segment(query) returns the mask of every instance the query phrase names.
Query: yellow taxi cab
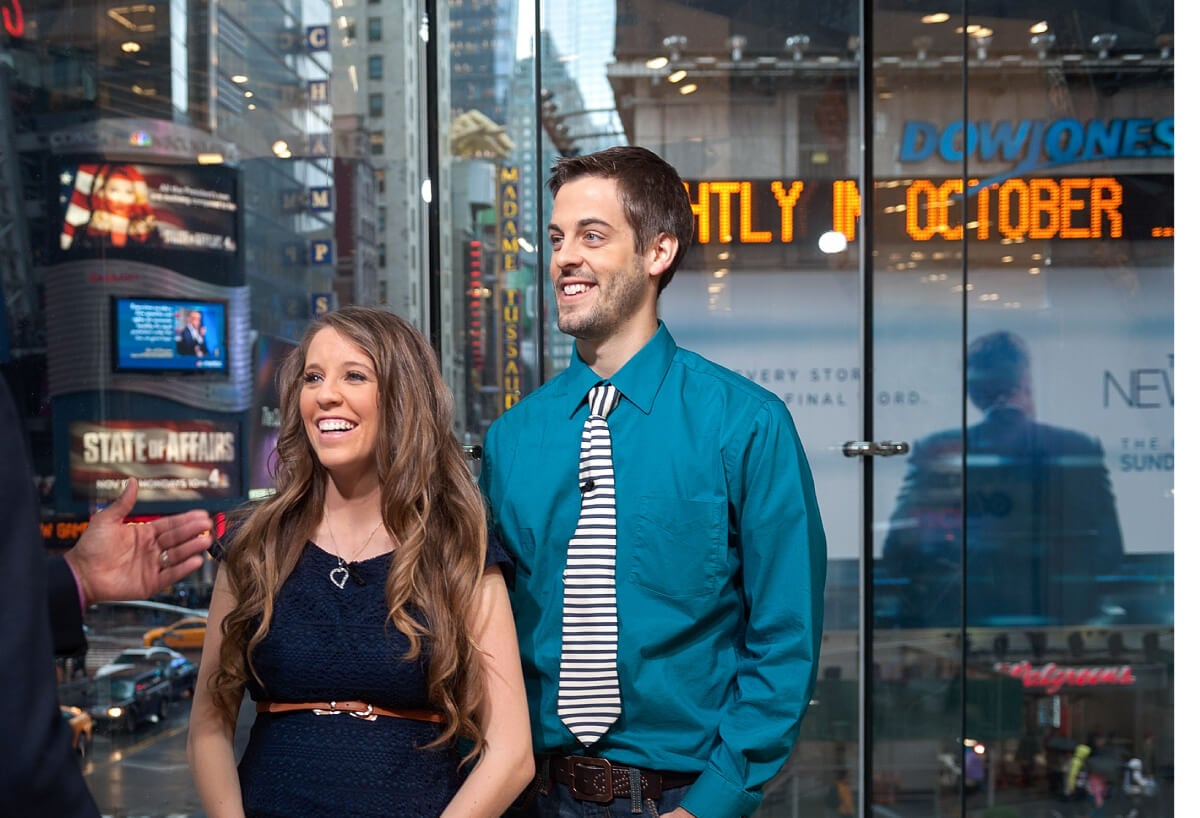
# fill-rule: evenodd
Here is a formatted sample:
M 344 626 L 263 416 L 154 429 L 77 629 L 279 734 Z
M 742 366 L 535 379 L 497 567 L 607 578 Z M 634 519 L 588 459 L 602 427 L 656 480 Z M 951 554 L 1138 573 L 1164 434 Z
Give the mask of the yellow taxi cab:
M 207 617 L 186 617 L 169 625 L 155 628 L 146 631 L 143 637 L 144 646 L 164 646 L 175 649 L 198 649 L 202 648 L 205 636 L 207 621 Z
M 85 764 L 91 747 L 94 733 L 94 721 L 92 717 L 87 711 L 75 706 L 60 706 L 60 713 L 72 729 L 72 747 L 78 756 L 81 764 Z

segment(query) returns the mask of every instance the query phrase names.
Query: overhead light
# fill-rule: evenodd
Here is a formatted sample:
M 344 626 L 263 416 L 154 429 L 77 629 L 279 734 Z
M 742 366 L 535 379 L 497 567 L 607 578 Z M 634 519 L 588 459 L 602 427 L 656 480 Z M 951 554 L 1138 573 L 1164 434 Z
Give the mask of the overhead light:
M 107 10 L 107 17 L 128 30 L 140 33 L 146 33 L 155 31 L 155 6 L 151 4 L 136 4 L 127 6 L 115 6 Z M 133 18 L 140 18 L 149 22 L 139 22 Z
M 790 53 L 793 61 L 798 62 L 802 60 L 805 51 L 811 43 L 811 37 L 803 34 L 795 34 L 787 37 L 785 41 L 785 47 Z
M 122 52 L 131 54 L 141 52 L 141 45 L 134 41 L 124 41 L 120 47 Z
M 746 37 L 742 35 L 733 35 L 727 39 L 727 45 L 730 50 L 730 54 L 732 61 L 737 62 L 741 60 L 743 56 L 743 51 L 747 43 Z
M 1030 45 L 1037 55 L 1040 60 L 1045 60 L 1050 50 L 1054 47 L 1056 40 L 1056 36 L 1052 33 L 1045 31 L 1046 32 L 1034 34 L 1030 40 Z
M 1034 23 L 1029 30 L 1031 34 L 1040 34 L 1049 31 L 1049 26 L 1048 21 L 1044 20 Z
M 993 37 L 990 29 L 983 29 L 980 31 L 986 31 L 986 34 L 978 33 L 971 35 L 974 41 L 977 59 L 981 61 L 986 60 L 988 56 L 988 48 L 992 41 Z
M 646 61 L 645 66 L 651 70 L 659 70 L 666 67 L 669 63 L 668 57 L 663 56 L 658 56 Z
M 668 77 L 668 81 L 672 83 L 677 83 L 687 77 L 687 70 L 680 69 L 671 73 Z
M 827 231 L 820 236 L 818 240 L 818 249 L 822 252 L 828 254 L 837 254 L 845 251 L 847 247 L 847 237 L 842 233 L 838 231 Z
M 1090 43 L 1093 50 L 1097 51 L 1098 58 L 1102 60 L 1108 58 L 1111 50 L 1116 44 L 1118 40 L 1118 36 L 1116 33 L 1106 32 L 1094 35 L 1091 39 Z
M 252 98 L 254 95 L 253 91 L 247 90 L 243 92 L 243 94 L 245 98 Z
M 289 158 L 292 156 L 288 143 L 282 139 L 278 139 L 272 145 L 272 152 L 279 158 Z
M 1160 58 L 1164 60 L 1170 59 L 1173 46 L 1173 34 L 1169 33 L 1165 33 L 1157 36 L 1155 40 L 1156 45 L 1160 48 Z
M 224 160 L 223 155 L 219 153 L 201 153 L 197 155 L 197 162 L 201 165 L 210 165 L 223 164 Z
M 921 22 L 925 24 L 937 24 L 946 22 L 950 19 L 950 15 L 945 12 L 937 12 L 925 15 L 921 18 Z
M 929 49 L 931 48 L 934 42 L 933 37 L 926 35 L 918 35 L 912 39 L 912 44 L 916 51 L 916 56 L 919 61 L 923 61 L 927 58 Z
M 697 90 L 698 86 L 694 83 L 689 83 L 682 86 L 679 90 L 680 95 L 689 95 L 693 93 Z
M 663 46 L 668 49 L 670 62 L 677 62 L 681 59 L 683 51 L 687 48 L 688 41 L 686 36 L 680 35 L 671 35 L 664 38 L 662 42 Z
M 237 84 L 243 84 L 249 81 L 249 77 L 243 74 L 235 74 L 230 77 L 231 81 Z
M 1118 660 L 1122 659 L 1127 649 L 1123 642 L 1123 638 L 1121 633 L 1118 631 L 1109 634 L 1106 641 L 1107 646 L 1110 654 L 1113 658 Z

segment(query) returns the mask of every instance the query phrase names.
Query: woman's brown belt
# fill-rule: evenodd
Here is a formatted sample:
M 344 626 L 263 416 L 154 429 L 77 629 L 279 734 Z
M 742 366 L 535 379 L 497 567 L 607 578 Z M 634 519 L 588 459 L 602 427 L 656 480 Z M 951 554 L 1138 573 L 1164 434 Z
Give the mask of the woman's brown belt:
M 345 713 L 362 720 L 375 721 L 379 716 L 383 716 L 436 723 L 443 723 L 447 720 L 445 714 L 432 710 L 412 708 L 408 709 L 391 709 L 359 701 L 299 702 L 270 702 L 258 701 L 255 706 L 258 713 L 282 713 L 306 710 L 321 716 Z

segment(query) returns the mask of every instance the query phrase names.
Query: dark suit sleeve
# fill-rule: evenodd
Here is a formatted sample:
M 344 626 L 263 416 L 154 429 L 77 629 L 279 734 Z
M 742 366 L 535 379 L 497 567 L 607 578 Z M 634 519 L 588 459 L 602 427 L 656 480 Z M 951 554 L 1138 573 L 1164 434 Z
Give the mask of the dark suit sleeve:
M 65 559 L 60 556 L 48 558 L 47 565 L 47 574 L 49 613 L 52 636 L 53 652 L 60 656 L 78 654 L 84 647 L 85 643 L 83 635 L 83 614 L 79 601 L 79 593 L 74 576 Z
M 8 458 L 8 467 L 0 470 L 0 559 L 0 576 L 9 578 L 0 601 L 0 737 L 0 815 L 93 818 L 99 814 L 70 746 L 70 729 L 59 713 L 47 599 L 47 563 L 40 537 L 33 484 L 19 418 L 6 384 L 0 383 L 0 449 Z
M 1082 479 L 1073 481 L 1065 490 L 1073 492 L 1073 501 L 1080 507 L 1089 511 L 1080 517 L 1088 521 L 1086 553 L 1079 556 L 1090 566 L 1092 574 L 1116 573 L 1124 556 L 1124 547 L 1110 475 L 1106 465 L 1103 447 L 1098 439 L 1088 438 L 1085 459 L 1092 465 L 1083 472 Z

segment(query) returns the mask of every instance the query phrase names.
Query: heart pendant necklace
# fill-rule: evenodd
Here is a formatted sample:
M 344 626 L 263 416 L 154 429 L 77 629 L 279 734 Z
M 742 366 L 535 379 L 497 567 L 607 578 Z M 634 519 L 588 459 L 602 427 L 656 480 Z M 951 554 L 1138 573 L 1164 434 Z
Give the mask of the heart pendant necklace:
M 340 589 L 344 588 L 350 573 L 339 557 L 339 564 L 330 571 L 329 575 L 331 582 Z
M 330 541 L 335 553 L 338 563 L 329 573 L 329 580 L 339 589 L 344 589 L 348 579 L 353 578 L 358 585 L 365 585 L 365 581 L 362 577 L 353 561 L 347 562 L 341 555 L 341 550 L 336 541 L 329 519 L 330 516 L 326 508 L 325 522 Z M 356 551 L 355 556 L 364 552 L 383 523 L 382 518 L 369 535 L 361 547 Z

